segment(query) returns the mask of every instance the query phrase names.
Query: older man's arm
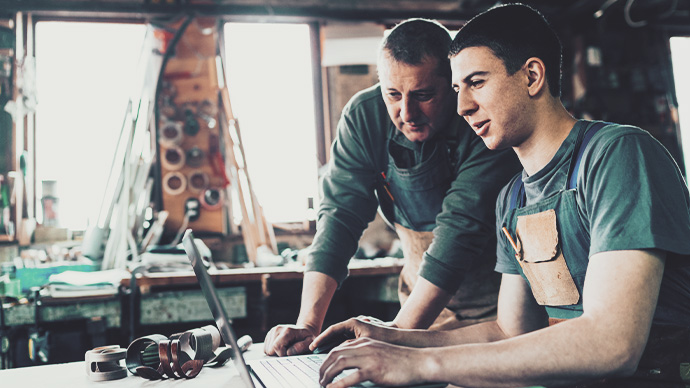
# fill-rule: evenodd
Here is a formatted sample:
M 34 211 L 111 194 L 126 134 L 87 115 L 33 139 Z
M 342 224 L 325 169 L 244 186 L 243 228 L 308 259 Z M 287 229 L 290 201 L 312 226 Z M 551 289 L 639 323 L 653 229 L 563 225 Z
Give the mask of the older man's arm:
M 520 275 L 504 274 L 502 278 L 498 306 L 499 313 L 497 320 L 482 323 L 447 331 L 430 331 L 422 329 L 404 329 L 378 324 L 365 317 L 353 318 L 331 326 L 316 338 L 311 348 L 318 347 L 321 343 L 328 342 L 328 338 L 345 333 L 358 338 L 364 337 L 388 343 L 410 347 L 422 348 L 427 347 L 440 347 L 463 344 L 493 342 L 524 334 L 547 326 L 548 319 L 544 307 L 537 304 L 526 281 Z

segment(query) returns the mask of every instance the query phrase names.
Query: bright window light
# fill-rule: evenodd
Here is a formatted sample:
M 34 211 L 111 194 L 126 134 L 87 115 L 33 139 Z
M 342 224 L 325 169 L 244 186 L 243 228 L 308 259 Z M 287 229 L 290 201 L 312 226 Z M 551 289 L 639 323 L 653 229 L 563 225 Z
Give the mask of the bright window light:
M 36 77 L 38 106 L 36 116 L 36 172 L 38 208 L 38 221 L 43 221 L 40 207 L 41 181 L 57 181 L 59 225 L 76 231 L 96 223 L 129 97 L 137 87 L 137 66 L 146 31 L 145 25 L 128 24 L 72 22 L 39 22 L 36 26 Z M 307 198 L 317 199 L 317 172 L 314 111 L 309 26 L 304 24 L 259 24 L 227 23 L 226 28 L 226 67 L 233 110 L 239 119 L 247 161 L 247 167 L 253 187 L 269 222 L 303 221 L 307 213 Z
M 676 93 L 678 101 L 681 133 L 682 142 L 681 146 L 683 151 L 686 175 L 690 172 L 690 73 L 687 69 L 690 69 L 690 37 L 672 37 L 670 40 Z
M 247 161 L 247 169 L 255 192 L 269 222 L 303 221 L 307 213 L 307 198 L 317 199 L 317 163 L 315 133 L 315 124 L 309 26 L 305 24 L 227 23 L 225 29 L 226 70 L 233 112 L 238 118 Z
M 76 22 L 39 22 L 36 26 L 36 77 L 38 106 L 36 116 L 36 166 L 37 198 L 40 204 L 42 180 L 57 180 L 57 196 L 59 200 L 58 218 L 61 226 L 74 230 L 84 230 L 87 225 L 96 223 L 117 142 L 125 115 L 128 99 L 134 87 L 136 70 L 146 30 L 144 25 Z M 42 220 L 40 205 L 37 219 Z

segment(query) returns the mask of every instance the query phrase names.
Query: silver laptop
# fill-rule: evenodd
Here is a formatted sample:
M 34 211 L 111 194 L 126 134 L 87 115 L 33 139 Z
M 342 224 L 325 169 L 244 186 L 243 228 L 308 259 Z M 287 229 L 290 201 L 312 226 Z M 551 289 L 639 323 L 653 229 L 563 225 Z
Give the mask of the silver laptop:
M 185 233 L 182 242 L 211 311 L 217 326 L 226 345 L 231 347 L 233 351 L 231 358 L 241 378 L 249 388 L 284 388 L 319 387 L 319 370 L 320 366 L 327 355 L 319 354 L 283 357 L 273 357 L 255 360 L 245 363 L 229 319 L 218 296 L 195 243 L 192 232 L 189 228 Z M 433 384 L 417 385 L 409 387 L 422 388 L 443 387 L 447 384 Z M 355 387 L 379 387 L 370 382 L 365 382 Z M 341 378 L 354 370 L 342 372 L 336 379 Z

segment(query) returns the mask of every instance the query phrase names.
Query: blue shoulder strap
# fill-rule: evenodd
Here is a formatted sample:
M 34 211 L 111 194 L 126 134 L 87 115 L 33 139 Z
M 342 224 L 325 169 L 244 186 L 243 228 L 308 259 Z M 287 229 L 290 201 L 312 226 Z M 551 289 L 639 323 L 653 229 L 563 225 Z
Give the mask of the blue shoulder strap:
M 611 124 L 606 122 L 595 122 L 587 131 L 584 136 L 581 142 L 577 151 L 577 156 L 569 178 L 568 189 L 572 189 L 576 188 L 578 175 L 579 170 L 583 154 L 587 146 L 591 139 L 599 130 L 605 126 Z
M 568 189 L 574 189 L 577 185 L 577 179 L 582 157 L 588 144 L 594 135 L 602 128 L 611 123 L 605 122 L 595 122 L 585 133 L 579 145 L 579 148 L 574 152 L 577 152 L 575 160 L 568 183 Z M 516 180 L 514 181 L 510 191 L 510 196 L 509 209 L 513 209 L 517 207 L 522 207 L 525 200 L 524 185 L 521 176 L 518 176 Z
M 511 210 L 517 207 L 521 207 L 524 200 L 524 187 L 522 179 L 522 173 L 520 172 L 513 182 L 510 190 L 509 205 L 509 209 Z M 518 205 L 518 199 L 521 202 Z

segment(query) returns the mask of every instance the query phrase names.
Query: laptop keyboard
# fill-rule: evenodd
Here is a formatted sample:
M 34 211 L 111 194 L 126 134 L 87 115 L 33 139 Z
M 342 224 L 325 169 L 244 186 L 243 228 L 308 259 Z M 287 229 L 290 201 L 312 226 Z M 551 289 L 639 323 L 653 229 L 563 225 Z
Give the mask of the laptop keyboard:
M 319 369 L 325 358 L 323 355 L 305 355 L 307 356 L 276 358 L 267 359 L 258 361 L 261 368 L 254 368 L 254 371 L 265 386 L 270 388 L 277 387 L 295 388 L 302 387 L 308 388 L 315 387 L 320 387 L 319 383 Z M 346 376 L 346 373 L 342 373 L 336 377 L 336 381 Z M 271 375 L 266 377 L 265 373 Z M 358 385 L 355 387 L 362 387 L 362 385 Z

